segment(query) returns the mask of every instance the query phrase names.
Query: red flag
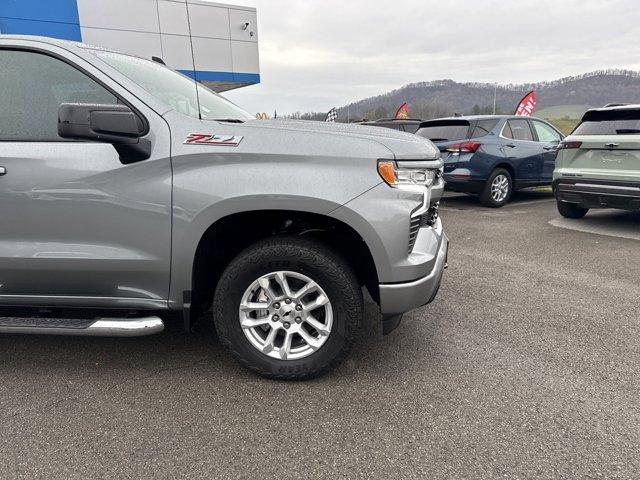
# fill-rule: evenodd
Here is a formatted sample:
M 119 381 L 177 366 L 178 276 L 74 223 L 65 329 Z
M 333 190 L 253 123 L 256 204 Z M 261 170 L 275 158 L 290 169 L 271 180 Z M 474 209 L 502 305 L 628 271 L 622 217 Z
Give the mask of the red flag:
M 405 119 L 409 118 L 409 107 L 408 103 L 403 103 L 398 109 L 395 115 L 395 119 Z
M 532 116 L 535 110 L 537 103 L 537 97 L 535 91 L 531 91 L 524 96 L 516 109 L 515 114 L 517 116 Z

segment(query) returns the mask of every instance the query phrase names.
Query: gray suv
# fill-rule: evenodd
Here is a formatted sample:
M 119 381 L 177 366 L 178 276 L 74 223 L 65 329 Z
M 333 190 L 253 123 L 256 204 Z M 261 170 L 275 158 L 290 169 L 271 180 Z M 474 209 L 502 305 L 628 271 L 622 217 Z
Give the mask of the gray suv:
M 84 45 L 36 37 L 0 36 L 0 213 L 0 305 L 5 312 L 0 321 L 0 332 L 51 334 L 132 336 L 156 333 L 173 317 L 188 331 L 197 322 L 211 322 L 222 341 L 242 364 L 269 378 L 298 379 L 320 375 L 338 364 L 353 346 L 363 315 L 363 286 L 380 306 L 385 334 L 397 326 L 403 313 L 430 302 L 436 295 L 446 263 L 448 243 L 436 207 L 443 191 L 442 163 L 432 142 L 409 134 L 361 126 L 292 121 L 260 121 L 208 89 L 158 63 Z

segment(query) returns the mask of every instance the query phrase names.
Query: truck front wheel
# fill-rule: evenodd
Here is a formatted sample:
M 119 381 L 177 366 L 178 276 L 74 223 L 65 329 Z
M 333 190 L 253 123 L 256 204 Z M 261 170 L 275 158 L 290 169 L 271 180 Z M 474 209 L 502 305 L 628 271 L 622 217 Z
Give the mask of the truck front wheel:
M 212 307 L 215 325 L 221 340 L 243 365 L 263 376 L 281 379 L 306 379 L 324 374 L 339 364 L 347 355 L 354 344 L 361 320 L 363 309 L 362 291 L 354 273 L 344 259 L 319 242 L 299 237 L 275 237 L 255 244 L 238 255 L 225 270 L 217 286 Z

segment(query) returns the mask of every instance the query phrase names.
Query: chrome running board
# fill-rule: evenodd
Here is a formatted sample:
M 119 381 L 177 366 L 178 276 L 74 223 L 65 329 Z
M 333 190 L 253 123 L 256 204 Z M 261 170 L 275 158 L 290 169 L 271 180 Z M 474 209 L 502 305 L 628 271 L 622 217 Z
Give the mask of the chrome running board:
M 0 317 L 0 333 L 51 335 L 88 336 L 101 337 L 127 337 L 146 336 L 162 332 L 164 328 L 164 323 L 159 317 L 153 316 L 138 318 L 109 318 L 75 319 L 28 317 Z

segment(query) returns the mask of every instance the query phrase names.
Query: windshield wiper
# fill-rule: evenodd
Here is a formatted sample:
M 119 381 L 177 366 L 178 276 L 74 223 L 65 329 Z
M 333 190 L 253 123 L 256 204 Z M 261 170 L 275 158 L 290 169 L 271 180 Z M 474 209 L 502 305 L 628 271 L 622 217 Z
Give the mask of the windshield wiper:
M 640 129 L 619 129 L 615 131 L 618 134 L 635 134 L 640 133 Z
M 244 121 L 239 119 L 231 118 L 225 118 L 221 119 L 213 119 L 214 121 L 232 123 L 244 123 Z
M 429 140 L 433 142 L 445 142 L 449 140 L 445 138 L 444 138 L 430 138 Z

